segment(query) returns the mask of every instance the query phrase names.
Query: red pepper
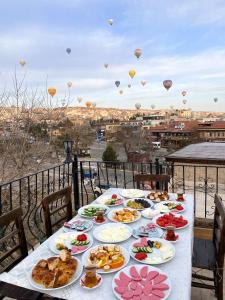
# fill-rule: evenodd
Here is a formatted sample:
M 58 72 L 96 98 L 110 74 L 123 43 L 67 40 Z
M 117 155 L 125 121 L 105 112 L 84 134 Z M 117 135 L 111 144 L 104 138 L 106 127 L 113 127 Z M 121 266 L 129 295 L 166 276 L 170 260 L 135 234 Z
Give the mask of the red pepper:
M 143 260 L 147 258 L 147 254 L 143 252 L 139 252 L 141 253 L 136 253 L 135 256 L 135 258 L 139 260 Z
M 80 234 L 82 235 L 78 235 L 77 238 L 78 241 L 86 241 L 87 240 L 87 236 L 84 234 Z

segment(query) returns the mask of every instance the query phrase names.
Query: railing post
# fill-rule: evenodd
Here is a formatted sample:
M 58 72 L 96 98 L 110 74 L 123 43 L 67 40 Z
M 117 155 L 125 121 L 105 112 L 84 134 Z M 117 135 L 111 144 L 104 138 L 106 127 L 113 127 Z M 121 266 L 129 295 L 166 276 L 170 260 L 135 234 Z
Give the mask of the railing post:
M 160 169 L 159 160 L 157 157 L 155 160 L 155 170 L 156 174 L 160 174 Z M 156 182 L 156 189 L 159 190 L 160 188 L 159 182 Z
M 78 210 L 80 205 L 79 192 L 79 179 L 78 162 L 78 156 L 76 155 L 74 155 L 74 159 L 72 165 L 72 174 L 73 186 L 74 200 L 74 204 L 75 210 Z

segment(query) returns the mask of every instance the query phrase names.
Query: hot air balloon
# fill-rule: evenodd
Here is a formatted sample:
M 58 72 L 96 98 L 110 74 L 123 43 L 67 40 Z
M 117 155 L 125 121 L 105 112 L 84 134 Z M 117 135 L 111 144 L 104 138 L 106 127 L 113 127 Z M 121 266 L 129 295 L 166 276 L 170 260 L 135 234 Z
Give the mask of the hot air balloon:
M 218 100 L 218 98 L 215 97 L 214 100 L 215 104 Z
M 77 97 L 78 104 L 79 103 L 83 102 L 82 101 L 82 97 Z
M 164 80 L 163 83 L 164 87 L 168 90 L 170 89 L 172 85 L 172 81 L 170 80 Z
M 142 80 L 141 83 L 144 87 L 147 82 L 144 80 Z
M 92 102 L 91 104 L 92 108 L 96 108 L 96 102 Z
M 118 88 L 120 84 L 120 81 L 115 81 L 115 84 Z
M 135 107 L 138 111 L 141 107 L 141 104 L 140 103 L 137 103 L 136 102 Z
M 71 48 L 67 48 L 66 50 L 67 54 L 70 54 L 71 52 Z
M 24 59 L 21 59 L 19 62 L 22 67 L 25 66 L 26 62 Z
M 135 76 L 136 72 L 134 69 L 131 69 L 129 72 L 129 76 L 132 78 Z
M 131 84 L 128 84 L 128 88 L 131 88 Z
M 183 104 L 186 104 L 187 102 L 187 100 L 185 98 L 183 101 Z
M 114 20 L 112 19 L 108 19 L 108 21 L 109 25 L 113 25 Z
M 182 96 L 185 97 L 187 93 L 187 90 L 186 92 L 185 90 L 181 92 Z
M 104 66 L 106 68 L 108 68 L 108 63 L 105 63 Z
M 50 87 L 49 89 L 48 87 L 48 92 L 51 97 L 53 97 L 56 93 L 56 88 L 52 87 Z
M 92 104 L 91 102 L 87 101 L 85 104 L 87 108 L 90 108 Z
M 68 81 L 70 82 L 67 82 L 68 89 L 69 88 L 73 87 L 72 86 L 72 82 Z
M 154 109 L 155 107 L 154 103 L 153 105 L 152 103 L 151 108 Z
M 134 55 L 138 58 L 142 55 L 142 50 L 138 48 L 134 51 Z
M 122 94 L 123 94 L 123 90 L 120 90 L 119 93 Z
M 64 100 L 63 98 L 61 101 L 62 106 L 65 106 L 66 102 L 65 98 Z

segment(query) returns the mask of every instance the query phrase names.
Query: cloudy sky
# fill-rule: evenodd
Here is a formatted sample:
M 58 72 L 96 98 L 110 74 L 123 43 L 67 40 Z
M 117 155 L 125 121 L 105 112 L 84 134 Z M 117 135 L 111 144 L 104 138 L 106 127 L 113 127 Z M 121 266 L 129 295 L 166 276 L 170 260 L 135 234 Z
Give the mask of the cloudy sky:
M 133 108 L 136 102 L 140 102 L 142 107 L 149 108 L 151 104 L 155 104 L 157 108 L 165 108 L 170 106 L 183 107 L 181 93 L 183 89 L 188 91 L 186 106 L 198 110 L 225 111 L 225 0 L 219 0 L 113 0 L 14 0 L 1 0 L 0 37 L 0 88 L 10 88 L 12 74 L 16 68 L 19 77 L 26 71 L 26 85 L 32 88 L 45 89 L 47 79 L 47 85 L 57 87 L 57 96 L 59 100 L 67 91 L 67 82 L 71 81 L 74 85 L 71 89 L 71 105 L 77 105 L 77 97 L 81 96 L 84 101 L 96 101 L 98 106 L 112 107 Z M 168 92 L 163 88 L 162 83 L 164 79 L 170 79 L 174 82 L 172 87 Z M 135 48 L 141 48 L 143 53 L 142 57 L 138 61 L 134 55 Z M 116 80 L 122 81 L 119 89 L 123 89 L 123 95 L 119 94 L 114 84 Z M 128 73 L 130 69 L 136 69 L 136 75 L 133 80 L 129 78 Z M 26 65 L 23 69 L 19 64 L 20 59 L 26 59 Z M 111 27 L 106 21 L 111 18 L 115 21 Z M 139 82 L 146 79 L 147 83 L 144 87 Z M 71 48 L 71 55 L 66 54 L 66 48 Z M 104 62 L 109 64 L 108 70 L 104 68 Z M 218 103 L 213 102 L 214 97 L 218 97 Z M 131 89 L 126 86 L 132 84 Z

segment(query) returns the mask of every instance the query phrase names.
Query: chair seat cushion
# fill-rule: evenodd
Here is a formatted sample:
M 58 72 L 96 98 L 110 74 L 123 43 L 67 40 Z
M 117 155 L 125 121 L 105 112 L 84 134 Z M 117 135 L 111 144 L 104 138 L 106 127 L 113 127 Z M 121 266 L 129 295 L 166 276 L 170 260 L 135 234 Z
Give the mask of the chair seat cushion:
M 192 262 L 192 266 L 197 268 L 213 270 L 215 268 L 216 262 L 216 251 L 214 243 L 210 240 L 206 240 L 197 238 L 194 238 L 194 244 Z

